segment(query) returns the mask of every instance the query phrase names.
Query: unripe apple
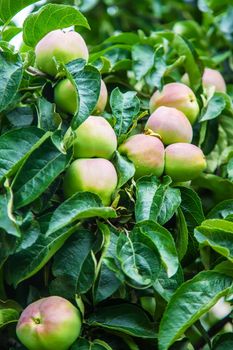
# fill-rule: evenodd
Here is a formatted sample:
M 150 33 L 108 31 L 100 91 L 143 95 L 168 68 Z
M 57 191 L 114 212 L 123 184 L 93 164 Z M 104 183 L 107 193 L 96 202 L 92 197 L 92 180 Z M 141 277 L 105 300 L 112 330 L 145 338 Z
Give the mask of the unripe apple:
M 63 32 L 61 29 L 52 31 L 47 34 L 40 40 L 36 46 L 35 51 L 36 58 L 35 62 L 37 67 L 42 71 L 54 77 L 57 73 L 56 62 L 55 64 L 54 58 L 59 63 L 65 64 L 79 58 L 84 58 L 82 59 L 88 60 L 88 50 L 85 41 L 79 33 L 73 31 L 67 32 Z
M 176 143 L 168 146 L 165 150 L 165 174 L 169 175 L 174 181 L 179 182 L 188 181 L 193 179 L 199 176 L 206 167 L 206 162 L 205 157 L 201 149 L 194 145 L 186 143 Z
M 54 93 L 54 101 L 61 111 L 74 115 L 77 109 L 78 109 L 77 100 L 77 95 L 75 88 L 69 79 L 63 79 L 55 86 Z M 106 86 L 103 80 L 101 80 L 100 94 L 95 108 L 93 112 L 93 114 L 101 114 L 104 110 L 106 106 L 108 95 Z
M 93 157 L 110 159 L 113 154 L 116 150 L 117 146 L 117 138 L 113 129 L 109 123 L 105 118 L 98 116 L 90 116 L 81 124 L 75 132 L 76 136 L 74 144 L 74 157 L 77 158 L 93 158 Z
M 164 147 L 162 142 L 156 137 L 148 135 L 141 134 L 137 134 L 128 138 L 124 143 L 120 145 L 119 150 L 121 154 L 126 156 L 134 163 L 135 169 L 135 179 L 146 175 L 152 175 L 161 176 L 163 172 L 164 168 Z
M 69 79 L 64 79 L 57 83 L 54 90 L 54 101 L 61 111 L 74 115 L 76 112 L 78 108 L 78 95 L 73 85 Z
M 214 69 L 206 68 L 205 68 L 202 79 L 203 88 L 208 92 L 208 90 L 214 87 L 216 92 L 226 92 L 226 85 L 223 77 L 220 72 Z
M 151 113 L 155 110 L 160 106 L 173 107 L 183 112 L 189 120 L 192 125 L 197 118 L 199 111 L 199 106 L 195 95 L 191 89 L 186 85 L 182 83 L 169 83 L 164 86 L 161 92 L 157 90 L 152 96 L 150 100 L 150 111 Z
M 102 80 L 101 79 L 101 83 L 100 94 L 97 103 L 93 112 L 93 114 L 95 114 L 99 115 L 103 113 L 105 109 L 107 103 L 108 97 L 108 93 L 107 88 L 104 81 Z
M 166 145 L 179 142 L 190 143 L 192 139 L 193 134 L 192 127 L 189 121 L 183 113 L 175 108 L 169 107 L 161 106 L 154 111 L 149 118 L 146 124 L 145 129 L 151 129 L 154 133 L 159 134 L 164 144 Z
M 91 159 L 78 159 L 73 162 L 68 169 L 65 175 L 64 182 L 64 193 L 67 198 L 78 192 L 88 191 L 97 195 L 100 197 L 104 205 L 108 205 L 111 203 L 111 199 L 112 195 L 116 189 L 118 180 L 116 171 L 112 163 L 106 159 L 100 158 L 95 158 Z
M 68 300 L 58 296 L 49 296 L 51 297 L 44 298 L 32 303 L 23 311 L 17 324 L 16 331 L 19 340 L 30 350 L 67 350 L 78 337 L 81 329 L 81 318 L 78 309 L 71 304 Z

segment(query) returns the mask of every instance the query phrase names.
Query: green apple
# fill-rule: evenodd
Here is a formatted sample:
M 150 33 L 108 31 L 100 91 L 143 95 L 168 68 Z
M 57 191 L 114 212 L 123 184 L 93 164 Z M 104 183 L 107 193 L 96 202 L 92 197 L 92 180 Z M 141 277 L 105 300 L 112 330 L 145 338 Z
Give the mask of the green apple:
M 164 144 L 166 145 L 179 142 L 190 143 L 192 139 L 193 135 L 192 127 L 189 121 L 183 113 L 175 108 L 169 107 L 161 106 L 154 111 L 149 118 L 145 126 L 145 130 L 149 129 L 155 133 L 159 134 Z
M 61 111 L 74 115 L 77 111 L 78 107 L 77 93 L 75 88 L 69 79 L 64 79 L 57 83 L 54 90 L 54 100 L 57 106 Z M 93 114 L 97 114 L 97 115 L 101 114 L 104 110 L 106 106 L 108 95 L 106 86 L 103 80 L 101 80 L 100 94 L 96 105 L 94 109 Z
M 165 174 L 169 175 L 175 182 L 180 182 L 192 180 L 200 175 L 206 167 L 206 162 L 205 157 L 201 149 L 194 145 L 186 143 L 176 143 L 168 146 L 165 150 Z
M 78 309 L 66 299 L 58 296 L 52 296 L 45 298 L 43 298 L 31 304 L 23 311 L 17 324 L 16 331 L 18 337 L 22 344 L 30 350 L 67 350 L 78 337 L 81 329 L 81 317 Z
M 35 50 L 35 54 L 36 58 L 35 61 L 37 68 L 43 72 L 55 77 L 57 73 L 57 69 L 56 65 L 55 60 L 59 63 L 65 64 L 73 60 L 80 58 L 87 60 L 89 56 L 88 49 L 84 40 L 80 34 L 74 31 L 64 32 L 61 30 L 54 30 L 45 35 L 37 44 Z
M 193 91 L 186 85 L 182 83 L 169 83 L 164 86 L 161 92 L 157 90 L 152 96 L 150 100 L 150 111 L 151 113 L 161 106 L 173 107 L 183 112 L 192 125 L 196 120 L 199 113 L 199 106 L 195 95 Z
M 111 204 L 112 195 L 116 189 L 118 180 L 116 171 L 112 163 L 105 159 L 101 158 L 85 159 L 76 159 L 70 166 L 67 171 L 64 178 L 64 193 L 67 198 L 78 192 L 88 191 L 95 194 L 99 196 L 105 206 Z
M 105 118 L 98 116 L 90 116 L 79 126 L 75 132 L 76 136 L 74 143 L 74 157 L 77 158 L 94 158 L 92 157 L 110 159 L 117 148 L 117 138 L 113 129 L 109 123 Z
M 164 148 L 163 144 L 157 137 L 148 135 L 141 134 L 137 134 L 128 138 L 124 143 L 120 145 L 119 150 L 121 154 L 126 156 L 134 163 L 135 169 L 135 179 L 146 175 L 152 175 L 161 176 L 163 172 L 164 168 Z

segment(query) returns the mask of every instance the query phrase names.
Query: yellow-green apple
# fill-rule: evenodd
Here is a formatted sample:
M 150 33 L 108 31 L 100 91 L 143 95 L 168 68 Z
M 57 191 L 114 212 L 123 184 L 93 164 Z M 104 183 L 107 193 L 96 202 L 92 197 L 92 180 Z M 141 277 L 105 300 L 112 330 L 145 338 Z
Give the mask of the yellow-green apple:
M 77 128 L 75 132 L 74 151 L 74 157 L 77 158 L 94 158 L 92 157 L 110 159 L 117 147 L 117 138 L 113 129 L 109 123 L 105 118 L 98 116 L 90 116 Z
M 166 147 L 165 152 L 165 174 L 169 175 L 175 182 L 180 182 L 192 180 L 200 175 L 206 167 L 206 162 L 205 157 L 201 149 L 193 144 L 183 143 L 176 143 L 170 145 Z
M 69 79 L 64 79 L 62 80 L 56 84 L 54 91 L 54 100 L 57 106 L 61 111 L 74 115 L 76 112 L 78 108 L 78 104 L 77 93 L 75 88 Z M 106 86 L 103 80 L 101 80 L 101 84 L 99 97 L 96 105 L 94 109 L 93 114 L 101 114 L 105 109 L 107 101 L 108 95 Z
M 116 171 L 112 163 L 108 160 L 102 158 L 98 158 L 86 159 L 84 158 L 75 160 L 70 166 L 67 171 L 64 178 L 64 193 L 67 198 L 78 192 L 88 191 L 95 194 L 99 196 L 105 206 L 111 203 L 112 196 L 117 186 L 118 179 Z
M 57 73 L 57 69 L 55 60 L 59 63 L 66 64 L 73 60 L 80 58 L 87 60 L 89 56 L 88 49 L 84 40 L 80 34 L 74 31 L 64 32 L 59 29 L 50 32 L 43 37 L 37 44 L 35 50 L 35 54 L 36 58 L 35 61 L 37 68 L 46 73 L 54 77 Z

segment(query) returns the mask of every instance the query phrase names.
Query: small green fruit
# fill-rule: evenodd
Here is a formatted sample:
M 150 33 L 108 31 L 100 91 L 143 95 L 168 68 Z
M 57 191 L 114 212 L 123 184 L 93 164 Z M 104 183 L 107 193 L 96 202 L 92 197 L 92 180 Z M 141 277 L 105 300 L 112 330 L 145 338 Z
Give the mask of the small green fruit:
M 17 324 L 16 331 L 19 340 L 30 350 L 68 350 L 72 344 L 79 336 L 81 328 L 81 318 L 78 309 L 71 304 L 68 300 L 58 296 L 52 296 L 38 300 L 31 304 L 23 311 Z
M 196 98 L 192 90 L 186 85 L 182 83 L 169 83 L 164 86 L 161 92 L 157 91 L 153 94 L 150 100 L 150 111 L 151 113 L 159 107 L 162 106 L 173 107 L 183 112 L 192 125 L 196 121 L 199 111 L 199 106 Z
M 76 32 L 72 31 L 68 32 L 64 32 L 61 30 L 55 30 L 50 32 L 41 39 L 36 46 L 35 51 L 36 58 L 35 62 L 37 67 L 42 71 L 54 77 L 57 73 L 56 63 L 55 65 L 54 58 L 59 63 L 65 64 L 79 58 L 84 58 L 82 59 L 88 60 L 88 50 L 85 42 L 81 35 Z
M 74 144 L 74 157 L 77 158 L 93 158 L 93 157 L 110 159 L 113 154 L 116 150 L 117 146 L 117 139 L 115 133 L 113 129 L 109 123 L 105 118 L 96 116 L 90 116 L 81 124 L 75 132 L 76 136 Z
M 175 182 L 179 182 L 188 181 L 193 179 L 199 176 L 206 167 L 206 161 L 203 153 L 201 149 L 194 145 L 186 143 L 176 143 L 168 146 L 165 150 L 165 174 L 169 175 Z
M 82 192 L 87 191 L 98 195 L 101 199 L 104 205 L 109 205 L 111 202 L 111 198 L 117 186 L 117 182 L 118 182 L 116 170 L 111 162 L 105 159 L 99 158 L 95 158 L 91 159 L 78 159 L 73 162 L 68 169 L 65 175 L 64 182 L 64 193 L 67 198 L 78 192 Z
M 134 163 L 135 169 L 135 179 L 146 175 L 152 175 L 161 176 L 163 172 L 164 168 L 164 148 L 163 143 L 156 137 L 142 134 L 138 134 L 128 138 L 119 148 L 119 152 L 123 155 L 125 155 Z
M 145 129 L 151 129 L 154 133 L 159 134 L 164 144 L 166 145 L 179 142 L 190 143 L 192 139 L 193 134 L 192 127 L 189 121 L 183 113 L 175 108 L 162 106 L 156 109 L 151 115 L 148 120 L 146 124 Z
M 55 87 L 54 92 L 54 101 L 61 111 L 74 115 L 76 112 L 78 108 L 78 100 L 76 91 L 73 85 L 69 79 L 64 79 L 59 82 Z
M 76 112 L 78 108 L 78 103 L 76 90 L 75 88 L 69 79 L 65 79 L 58 82 L 59 83 L 55 86 L 54 93 L 54 100 L 58 108 L 62 111 L 69 114 L 74 115 Z M 93 114 L 97 114 L 97 115 L 101 114 L 104 110 L 106 106 L 108 95 L 106 86 L 103 80 L 101 80 L 101 85 L 99 98 L 97 102 L 96 106 L 93 112 Z

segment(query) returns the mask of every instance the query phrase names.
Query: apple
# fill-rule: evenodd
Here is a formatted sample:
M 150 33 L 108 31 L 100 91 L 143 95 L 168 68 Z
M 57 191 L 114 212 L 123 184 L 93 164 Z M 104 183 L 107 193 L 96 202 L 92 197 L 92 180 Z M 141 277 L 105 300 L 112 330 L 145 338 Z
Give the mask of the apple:
M 52 296 L 40 299 L 26 307 L 26 308 L 22 313 L 17 323 L 16 332 L 19 339 L 29 350 L 67 350 L 78 337 L 81 329 L 81 317 L 78 309 L 66 299 L 58 296 Z
M 224 79 L 220 72 L 214 69 L 209 68 L 205 68 L 204 71 L 202 78 L 202 82 L 204 90 L 206 90 L 208 95 L 208 90 L 212 88 L 214 88 L 216 92 L 226 92 L 226 84 Z
M 109 205 L 113 194 L 116 189 L 118 180 L 116 171 L 112 163 L 108 160 L 101 158 L 86 159 L 84 158 L 75 160 L 70 166 L 67 171 L 64 178 L 64 193 L 67 198 L 78 192 L 88 191 L 95 194 L 99 196 L 102 201 L 104 205 Z
M 206 167 L 206 162 L 205 157 L 201 149 L 193 144 L 183 143 L 176 143 L 168 146 L 165 150 L 165 174 L 169 175 L 173 180 L 173 181 L 180 182 L 192 180 L 200 175 Z
M 128 138 L 124 143 L 120 145 L 119 149 L 118 149 L 121 154 L 127 156 L 129 160 L 133 161 L 135 168 L 135 179 L 146 175 L 152 175 L 161 176 L 163 172 L 164 168 L 164 147 L 162 142 L 157 137 L 143 134 L 138 134 Z
M 57 83 L 54 90 L 54 100 L 58 108 L 62 111 L 69 114 L 73 115 L 77 112 L 78 106 L 77 93 L 75 88 L 69 79 L 64 79 Z M 108 95 L 106 86 L 103 80 L 101 80 L 100 94 L 96 105 L 94 109 L 93 114 L 101 114 L 104 110 L 106 106 Z
M 76 129 L 75 134 L 76 135 L 74 143 L 74 157 L 77 158 L 93 158 L 93 157 L 110 159 L 117 148 L 117 138 L 113 129 L 109 123 L 105 118 L 98 116 L 90 116 Z
M 199 113 L 199 106 L 195 95 L 193 91 L 186 85 L 182 83 L 169 83 L 163 86 L 162 91 L 156 91 L 152 96 L 150 100 L 150 111 L 151 113 L 161 106 L 173 107 L 183 112 L 190 122 L 192 124 L 195 122 Z
M 169 107 L 161 106 L 154 111 L 149 118 L 145 126 L 146 131 L 148 129 L 152 131 L 157 134 L 159 134 L 164 144 L 167 145 L 178 142 L 189 143 L 191 142 L 193 135 L 192 127 L 189 121 L 183 113 L 175 108 Z
M 35 51 L 35 61 L 37 68 L 43 72 L 53 76 L 57 75 L 57 69 L 56 65 L 55 60 L 59 63 L 65 64 L 73 60 L 80 58 L 87 60 L 89 56 L 88 49 L 84 40 L 80 34 L 74 31 L 64 32 L 61 29 L 52 31 L 47 34 L 40 40 L 36 46 Z

